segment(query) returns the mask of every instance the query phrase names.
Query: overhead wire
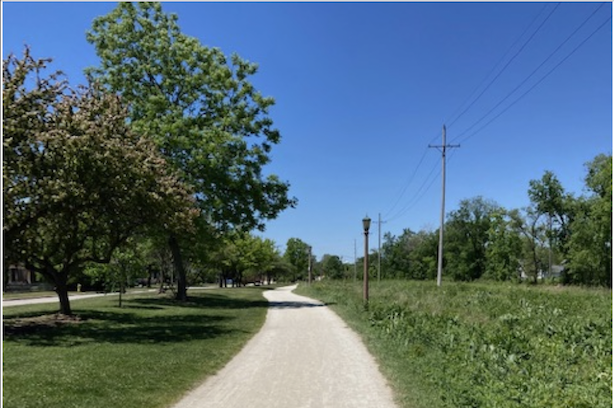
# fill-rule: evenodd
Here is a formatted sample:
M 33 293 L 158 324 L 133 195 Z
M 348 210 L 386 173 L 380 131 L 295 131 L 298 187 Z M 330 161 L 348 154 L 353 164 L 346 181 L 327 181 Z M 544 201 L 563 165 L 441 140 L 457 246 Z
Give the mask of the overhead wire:
M 475 132 L 460 140 L 461 144 L 478 133 L 499 117 L 518 102 L 551 74 L 556 69 L 611 20 L 611 15 L 558 63 L 525 92 Z M 462 133 L 452 139 L 453 141 L 465 134 L 483 120 L 523 85 L 564 45 L 581 29 L 604 4 L 602 3 L 536 68 L 517 86 L 501 100 L 498 104 Z M 441 174 L 441 169 L 432 177 L 437 162 L 431 170 L 412 198 L 407 203 L 404 207 L 385 220 L 391 221 L 399 218 L 416 205 L 420 200 L 431 188 L 437 177 Z M 529 43 L 558 7 L 560 3 L 555 6 L 522 46 L 482 91 L 450 124 L 453 124 L 472 107 L 475 103 Z M 397 206 L 413 180 L 425 157 L 428 150 L 426 148 L 416 167 L 394 202 L 387 215 L 391 213 Z M 510 49 L 517 43 L 543 12 L 544 6 L 537 15 L 514 43 Z M 503 59 L 501 59 L 494 67 L 472 94 L 481 86 Z M 452 152 L 448 160 L 451 160 L 455 152 Z M 467 98 L 461 107 L 470 99 Z M 508 49 L 503 58 L 509 53 Z M 440 136 L 436 135 L 432 140 Z M 422 191 L 427 184 L 426 190 Z
M 488 84 L 482 91 L 452 122 L 448 127 L 455 123 L 462 115 L 466 113 L 504 71 L 510 64 L 523 50 L 535 36 L 558 7 L 560 4 L 559 2 L 550 12 L 535 30 L 528 39 L 499 72 Z M 531 22 L 503 55 L 501 59 L 495 64 L 489 73 L 462 104 L 456 109 L 455 113 L 462 108 L 471 97 L 490 76 L 495 70 L 498 65 L 504 60 L 506 56 L 521 39 L 543 12 L 548 5 L 546 4 L 533 19 Z M 393 205 L 385 213 L 384 218 L 386 218 L 397 206 L 411 184 L 429 149 L 425 148 L 423 154 L 410 176 L 395 199 Z M 404 207 L 405 210 L 400 210 L 401 215 L 396 215 L 392 218 L 397 218 L 406 212 L 418 202 L 417 198 L 420 190 L 420 187 L 417 192 L 409 201 L 414 205 Z M 441 134 L 437 134 L 428 142 L 431 143 L 437 139 Z M 426 190 L 430 189 L 432 182 Z
M 596 28 L 593 32 L 581 42 L 559 62 L 526 91 L 480 128 L 471 134 L 460 140 L 459 144 L 462 143 L 474 136 L 512 107 L 534 89 L 550 75 L 563 63 L 591 38 L 613 18 L 610 15 L 605 21 Z M 483 120 L 484 117 L 470 127 L 471 128 L 480 121 Z M 503 100 L 507 99 L 511 94 L 510 92 Z M 457 137 L 468 132 L 466 131 Z
M 485 114 L 465 130 L 457 135 L 452 140 L 452 142 L 456 140 L 467 133 L 481 122 L 510 97 L 531 78 L 565 45 L 595 14 L 604 4 L 603 3 L 595 9 L 580 25 L 557 46 L 539 65 L 502 99 Z M 463 141 L 468 139 L 466 137 Z M 499 117 L 500 115 L 495 116 Z M 487 122 L 491 123 L 492 121 Z
M 531 41 L 558 7 L 559 3 L 558 3 L 540 24 L 529 38 L 497 74 L 486 86 L 478 96 L 459 114 L 452 120 L 447 120 L 446 124 L 448 128 L 451 128 L 480 98 L 501 75 L 513 61 L 524 49 Z M 493 67 L 488 74 L 477 87 L 473 90 L 471 94 L 455 112 L 455 113 L 462 108 L 473 95 L 486 81 L 492 74 L 499 65 L 516 45 L 524 36 L 529 29 L 543 12 L 549 4 L 545 4 L 544 6 L 520 35 L 512 44 L 497 63 Z
M 425 158 L 428 150 L 425 148 L 421 158 L 419 159 L 418 163 L 411 174 L 409 178 L 395 200 L 393 204 L 384 214 L 384 219 L 394 210 L 405 193 L 413 180 L 417 172 Z
M 435 162 L 431 169 L 429 173 L 424 180 L 412 198 L 405 206 L 392 216 L 386 219 L 386 222 L 395 220 L 403 215 L 417 204 L 420 200 L 430 189 L 432 185 L 437 177 L 441 173 L 441 169 L 440 167 L 439 172 L 432 177 L 429 182 L 429 179 L 437 167 L 440 162 Z M 427 184 L 428 181 L 429 183 L 423 193 L 422 191 Z

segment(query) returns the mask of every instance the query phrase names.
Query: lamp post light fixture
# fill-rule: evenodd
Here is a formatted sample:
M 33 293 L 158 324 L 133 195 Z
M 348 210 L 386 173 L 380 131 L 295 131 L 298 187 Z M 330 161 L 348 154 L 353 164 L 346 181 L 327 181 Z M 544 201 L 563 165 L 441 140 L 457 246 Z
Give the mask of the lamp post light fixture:
M 363 299 L 366 305 L 369 298 L 368 277 L 369 267 L 368 253 L 369 249 L 368 240 L 369 231 L 371 220 L 368 216 L 364 216 L 366 217 L 362 220 L 365 238 L 364 241 L 364 262 L 363 285 Z

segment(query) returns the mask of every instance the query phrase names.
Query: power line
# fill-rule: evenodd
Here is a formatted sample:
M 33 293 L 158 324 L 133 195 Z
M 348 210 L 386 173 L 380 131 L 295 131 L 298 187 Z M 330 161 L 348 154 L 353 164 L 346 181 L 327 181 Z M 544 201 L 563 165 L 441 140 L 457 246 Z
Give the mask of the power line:
M 504 102 L 523 85 L 547 62 L 582 28 L 603 5 L 603 2 L 562 42 L 521 82 L 511 91 L 485 114 L 464 131 L 457 135 L 454 139 L 457 139 L 467 133 L 482 121 Z
M 445 122 L 450 124 L 448 126 L 450 129 L 458 120 L 461 117 L 471 108 L 494 82 L 505 70 L 515 58 L 519 55 L 545 23 L 554 12 L 560 3 L 559 3 L 542 22 L 538 28 L 533 33 L 530 37 L 499 72 L 488 84 L 483 90 L 454 120 Z M 457 111 L 470 100 L 472 95 L 481 87 L 492 74 L 496 68 L 505 58 L 525 34 L 549 4 L 545 4 L 544 6 L 531 22 L 514 42 L 503 55 L 501 59 L 496 63 L 488 74 L 476 88 L 472 91 L 470 95 L 457 110 Z
M 482 130 L 504 113 L 529 93 L 576 51 L 609 21 L 611 20 L 611 16 L 603 23 L 568 54 L 555 66 L 542 77 L 529 89 L 483 126 L 470 135 L 462 139 L 461 143 L 469 139 Z M 526 78 L 499 103 L 469 128 L 454 138 L 453 141 L 462 136 L 482 121 L 532 77 L 547 61 L 583 27 L 586 23 L 603 5 L 602 3 L 579 26 Z M 436 163 L 435 164 L 414 195 L 407 203 L 404 207 L 387 219 L 388 222 L 396 219 L 403 215 L 417 204 L 425 195 L 429 191 L 440 172 L 431 177 L 435 169 Z M 454 119 L 453 123 L 457 121 L 481 96 L 530 42 L 535 36 L 558 7 L 560 4 L 559 2 L 550 12 L 528 39 L 501 70 L 493 80 L 491 80 L 487 86 L 471 103 L 464 111 Z M 426 156 L 426 148 L 417 165 L 402 189 L 402 190 L 397 196 L 392 206 L 386 213 L 387 216 L 396 208 L 415 177 Z M 546 6 L 544 6 L 521 35 L 515 42 L 510 49 L 517 43 L 543 12 Z M 493 68 L 489 74 L 482 82 L 483 83 L 492 73 L 509 52 L 508 50 L 503 57 Z M 452 159 L 455 152 L 452 152 L 448 160 Z M 427 186 L 424 192 L 421 191 Z M 467 102 L 465 101 L 461 107 Z M 481 84 L 476 89 L 480 88 Z M 436 135 L 431 141 L 435 139 Z
M 394 210 L 405 193 L 413 180 L 417 172 L 425 157 L 426 157 L 427 150 L 425 147 L 425 149 L 422 156 L 402 189 L 402 190 L 395 200 L 393 204 L 389 210 L 385 212 L 385 216 L 384 218 Z
M 568 54 L 558 63 L 549 71 L 543 76 L 525 92 L 516 99 L 498 114 L 489 121 L 483 126 L 468 136 L 467 136 L 460 141 L 460 143 L 464 142 L 478 133 L 499 117 L 513 106 L 536 87 L 564 62 L 570 57 L 587 41 L 593 36 L 610 21 L 611 21 L 612 17 L 610 16 L 600 25 L 587 37 L 581 42 Z M 466 131 L 461 134 L 467 133 Z M 472 127 L 476 125 L 474 124 Z
M 560 3 L 557 4 L 520 48 L 512 57 L 508 62 L 488 84 L 483 90 L 452 122 L 453 125 L 463 114 L 467 112 L 494 82 L 507 68 L 515 58 L 519 55 L 535 36 L 558 7 Z M 510 51 L 516 45 L 545 9 L 547 5 L 544 6 L 522 33 L 498 62 L 493 67 L 489 73 L 480 84 L 460 106 L 457 111 L 461 108 L 480 87 L 492 73 Z M 427 151 L 426 148 L 417 165 L 402 189 L 395 199 L 393 204 L 389 210 L 385 212 L 385 216 L 389 215 L 396 207 L 412 182 L 426 155 Z M 417 202 L 416 198 L 417 194 L 409 201 L 416 201 L 413 205 L 404 207 L 404 209 L 394 215 L 393 219 L 403 214 Z M 428 143 L 432 142 L 439 136 L 437 133 Z M 429 189 L 432 184 L 431 182 Z
M 422 191 L 429 181 L 429 178 L 434 172 L 437 167 L 438 162 L 434 162 L 434 164 L 431 170 L 413 196 L 404 207 L 392 216 L 387 219 L 387 221 L 392 221 L 399 218 L 416 205 L 424 196 L 429 190 L 437 176 L 439 176 L 439 172 L 437 173 L 431 178 L 427 188 L 422 193 Z

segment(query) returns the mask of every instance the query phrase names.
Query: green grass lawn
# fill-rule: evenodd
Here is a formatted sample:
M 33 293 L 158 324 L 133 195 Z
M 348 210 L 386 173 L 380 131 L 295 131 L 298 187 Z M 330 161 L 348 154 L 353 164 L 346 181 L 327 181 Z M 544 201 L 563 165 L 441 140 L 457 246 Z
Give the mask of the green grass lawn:
M 142 408 L 168 407 L 178 400 L 184 393 L 223 367 L 261 327 L 264 322 L 268 305 L 261 293 L 269 288 L 238 288 L 190 291 L 190 301 L 182 305 L 164 295 L 150 294 L 126 295 L 121 309 L 117 307 L 117 297 L 104 297 L 80 300 L 72 303 L 73 311 L 78 317 L 74 322 L 58 321 L 51 315 L 57 311 L 57 304 L 45 304 L 4 308 L 3 375 L 3 406 L 7 408 L 20 408 L 119 407 Z
M 409 408 L 462 407 L 574 407 L 581 408 L 612 407 L 612 290 L 485 283 L 462 283 L 444 282 L 440 289 L 434 282 L 386 281 L 371 283 L 369 309 L 365 310 L 362 300 L 362 283 L 324 281 L 308 287 L 301 285 L 297 292 L 327 302 L 355 330 L 362 336 L 367 346 L 380 362 L 382 372 L 388 378 L 401 406 Z

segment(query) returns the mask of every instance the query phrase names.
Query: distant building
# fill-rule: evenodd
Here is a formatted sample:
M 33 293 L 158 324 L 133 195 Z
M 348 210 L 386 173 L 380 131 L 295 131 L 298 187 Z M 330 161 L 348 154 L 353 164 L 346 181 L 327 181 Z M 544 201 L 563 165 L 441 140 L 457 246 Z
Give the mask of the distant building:
M 537 280 L 541 280 L 549 278 L 560 278 L 564 269 L 564 265 L 552 265 L 552 274 L 549 274 L 549 271 L 545 270 L 547 271 L 540 270 L 537 275 Z M 521 267 L 521 279 L 528 279 L 529 277 Z
M 24 291 L 40 289 L 49 289 L 52 287 L 45 282 L 41 282 L 37 277 L 35 273 L 27 269 L 22 264 L 10 264 L 6 270 L 5 268 L 4 283 L 4 291 Z
M 22 265 L 10 265 L 8 268 L 8 276 L 5 282 L 10 285 L 30 285 L 36 282 L 36 278 L 35 274 L 27 269 Z

